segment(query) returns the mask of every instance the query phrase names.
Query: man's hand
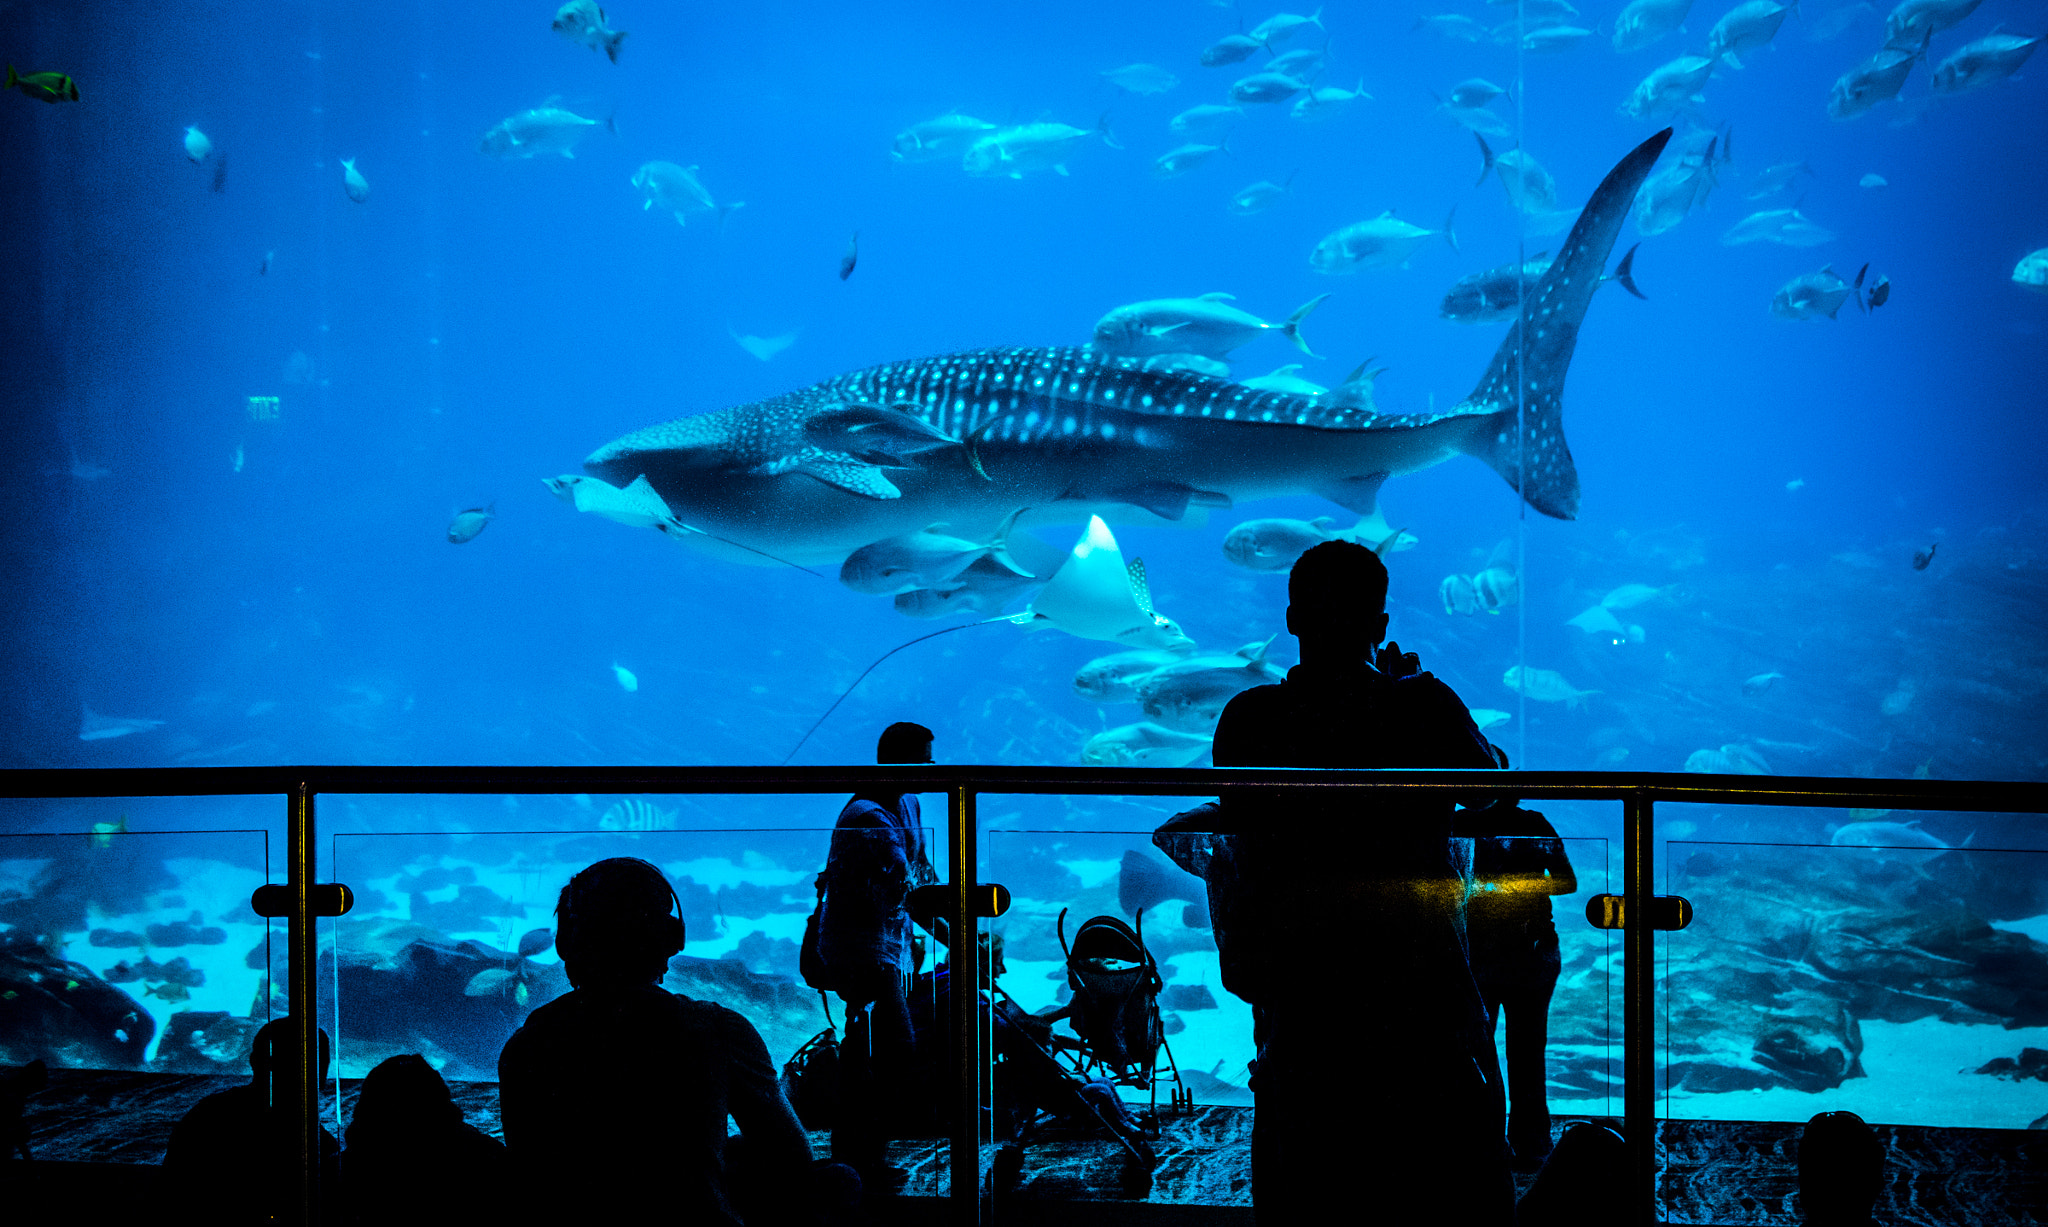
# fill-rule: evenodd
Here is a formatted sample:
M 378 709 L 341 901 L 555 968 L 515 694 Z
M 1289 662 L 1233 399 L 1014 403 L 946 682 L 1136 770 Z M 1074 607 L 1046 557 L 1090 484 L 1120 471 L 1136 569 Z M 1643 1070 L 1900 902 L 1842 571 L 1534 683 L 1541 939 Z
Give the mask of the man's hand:
M 1374 661 L 1375 668 L 1389 679 L 1405 678 L 1421 672 L 1419 657 L 1413 653 L 1403 653 L 1397 642 L 1389 641 L 1376 650 Z

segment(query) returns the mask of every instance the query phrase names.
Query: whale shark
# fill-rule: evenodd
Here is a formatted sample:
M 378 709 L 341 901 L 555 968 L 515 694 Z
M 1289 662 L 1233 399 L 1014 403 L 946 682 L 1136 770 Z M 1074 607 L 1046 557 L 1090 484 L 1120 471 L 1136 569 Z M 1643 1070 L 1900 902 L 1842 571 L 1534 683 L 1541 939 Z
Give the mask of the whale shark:
M 742 561 L 759 561 L 720 547 L 733 543 L 801 562 L 841 560 L 863 545 L 942 521 L 969 535 L 988 531 L 1019 507 L 1032 508 L 1019 526 L 1080 522 L 1098 514 L 1126 524 L 1183 521 L 1190 511 L 1300 493 L 1318 494 L 1360 515 L 1372 515 L 1383 482 L 1465 454 L 1488 464 L 1539 513 L 1575 519 L 1581 487 L 1563 429 L 1561 393 L 1582 324 L 1634 196 L 1672 134 L 1668 128 L 1635 147 L 1602 180 L 1469 397 L 1442 412 L 1389 413 L 1325 398 L 1256 389 L 1184 369 L 1148 369 L 1144 359 L 1109 356 L 1084 347 L 991 348 L 876 366 L 758 402 L 681 418 L 626 434 L 585 458 L 586 471 L 619 486 L 643 475 L 675 515 L 728 542 L 693 537 L 692 543 Z

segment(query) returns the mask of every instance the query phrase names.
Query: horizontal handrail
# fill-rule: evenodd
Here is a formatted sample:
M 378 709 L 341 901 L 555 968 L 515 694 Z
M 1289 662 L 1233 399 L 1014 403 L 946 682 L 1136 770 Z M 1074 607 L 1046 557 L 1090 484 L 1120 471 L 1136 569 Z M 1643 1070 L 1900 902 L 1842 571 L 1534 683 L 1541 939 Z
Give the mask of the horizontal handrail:
M 1061 794 L 1199 796 L 1244 786 L 1511 795 L 1527 799 L 1606 800 L 2028 813 L 2048 813 L 2048 784 L 2034 782 L 1915 780 L 1633 772 L 1439 770 L 1392 769 L 1023 767 L 962 765 L 780 767 L 497 767 L 321 765 L 233 767 L 19 769 L 0 772 L 0 799 L 282 794 L 300 789 L 326 794 L 655 793 L 806 794 L 879 786 L 922 792 L 944 792 L 963 787 L 985 794 Z

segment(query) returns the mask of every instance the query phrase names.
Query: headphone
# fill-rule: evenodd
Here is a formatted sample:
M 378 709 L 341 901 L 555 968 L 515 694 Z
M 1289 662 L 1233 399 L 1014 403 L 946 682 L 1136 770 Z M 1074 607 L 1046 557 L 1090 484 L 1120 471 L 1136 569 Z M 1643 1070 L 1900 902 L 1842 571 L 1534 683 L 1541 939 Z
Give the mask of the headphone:
M 671 915 L 666 904 L 659 916 L 643 911 L 619 917 L 625 922 L 616 936 L 635 948 L 644 949 L 652 956 L 657 955 L 663 962 L 684 949 L 687 935 L 679 898 L 668 879 L 657 866 L 641 858 L 620 857 L 598 862 L 574 875 L 564 889 L 558 908 L 556 947 L 564 962 L 574 961 L 589 953 L 580 947 L 590 917 L 591 893 L 596 885 L 585 877 L 601 867 L 612 866 L 643 880 L 635 886 L 658 880 L 675 914 Z

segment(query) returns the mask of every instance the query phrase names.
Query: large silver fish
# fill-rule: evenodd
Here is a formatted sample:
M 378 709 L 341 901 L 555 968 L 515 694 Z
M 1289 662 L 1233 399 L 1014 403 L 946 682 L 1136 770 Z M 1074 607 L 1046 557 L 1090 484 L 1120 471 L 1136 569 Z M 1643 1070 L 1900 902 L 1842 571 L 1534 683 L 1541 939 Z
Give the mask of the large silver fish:
M 1524 368 L 1522 320 L 1515 323 L 1470 397 L 1440 413 L 1389 414 L 1282 392 L 1267 392 L 1184 370 L 1147 370 L 1143 359 L 1105 357 L 1080 347 L 988 349 L 873 367 L 764 401 L 650 426 L 599 448 L 583 462 L 592 474 L 621 485 L 643 474 L 676 515 L 718 537 L 799 561 L 842 559 L 860 546 L 944 520 L 963 533 L 984 533 L 1020 506 L 1033 509 L 1016 527 L 1077 521 L 1096 513 L 1148 522 L 1182 519 L 1190 505 L 1216 507 L 1292 493 L 1318 493 L 1359 514 L 1371 513 L 1385 478 L 1426 468 L 1462 453 L 1491 465 L 1540 512 L 1569 520 L 1579 508 L 1579 481 L 1562 428 L 1561 391 L 1579 329 L 1633 197 L 1671 135 L 1668 128 L 1639 145 L 1604 178 L 1528 302 L 1529 344 Z M 908 456 L 857 455 L 806 429 L 814 419 L 865 405 L 914 416 L 954 443 Z M 1525 406 L 1522 431 L 1515 430 L 1518 394 Z M 709 550 L 719 542 L 691 537 Z

